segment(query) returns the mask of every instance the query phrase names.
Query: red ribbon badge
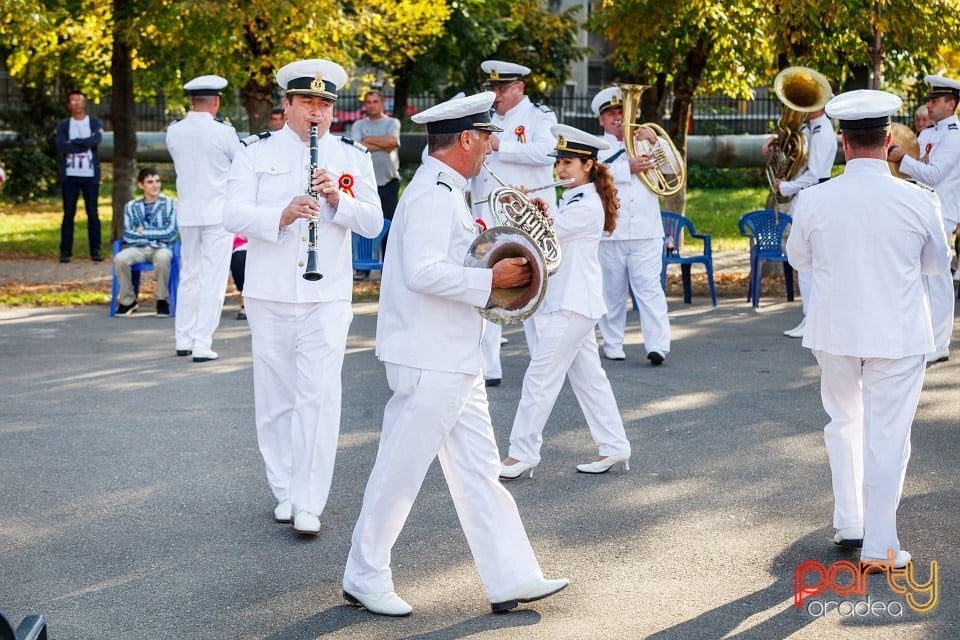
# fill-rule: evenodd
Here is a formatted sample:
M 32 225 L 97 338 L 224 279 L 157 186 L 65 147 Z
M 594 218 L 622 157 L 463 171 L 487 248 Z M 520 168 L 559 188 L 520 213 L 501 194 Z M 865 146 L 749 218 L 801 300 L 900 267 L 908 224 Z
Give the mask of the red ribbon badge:
M 925 147 L 925 154 L 928 156 L 932 148 L 932 143 L 927 143 Z
M 517 137 L 517 141 L 522 143 L 526 143 L 525 132 L 525 127 L 522 125 L 518 125 L 514 131 Z
M 475 220 L 478 229 L 481 233 L 487 230 L 488 227 L 482 218 L 477 218 L 476 221 Z
M 338 185 L 340 190 L 345 193 L 352 197 L 355 197 L 352 188 L 355 183 L 355 180 L 352 175 L 346 173 L 341 175 L 338 181 Z

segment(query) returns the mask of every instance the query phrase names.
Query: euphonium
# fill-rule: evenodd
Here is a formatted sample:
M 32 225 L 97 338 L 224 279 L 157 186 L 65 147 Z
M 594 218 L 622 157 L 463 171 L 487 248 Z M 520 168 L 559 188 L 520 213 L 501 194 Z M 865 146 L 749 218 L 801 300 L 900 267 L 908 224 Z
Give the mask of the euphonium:
M 319 220 L 318 216 L 313 216 L 308 220 L 307 258 L 305 270 L 302 277 L 309 281 L 319 280 L 324 276 L 319 272 L 318 265 L 317 234 L 317 228 Z M 318 137 L 318 125 L 312 124 L 310 128 L 309 141 L 310 164 L 308 168 L 307 185 L 307 195 L 319 200 L 320 194 L 314 190 L 312 185 L 313 175 L 318 167 L 319 160 Z
M 646 155 L 656 166 L 637 175 L 646 187 L 657 196 L 664 197 L 676 194 L 684 188 L 686 180 L 686 170 L 679 153 L 666 131 L 655 123 L 637 123 L 642 93 L 650 87 L 648 85 L 632 84 L 616 84 L 621 89 L 623 118 L 621 123 L 625 151 L 631 159 Z M 648 142 L 636 137 L 637 132 L 644 128 L 651 130 L 658 139 L 657 143 L 652 145 Z
M 507 185 L 484 164 L 483 168 L 501 185 L 490 193 L 487 201 L 497 225 L 480 234 L 469 247 L 464 266 L 490 268 L 504 258 L 525 257 L 534 273 L 531 283 L 525 287 L 509 289 L 497 289 L 491 292 L 491 301 L 487 308 L 476 308 L 485 319 L 497 324 L 508 324 L 523 321 L 534 313 L 545 295 L 548 277 L 556 272 L 562 259 L 559 243 L 547 216 L 525 194 L 568 184 L 570 181 L 562 181 L 523 192 Z
M 801 172 L 807 161 L 807 142 L 800 130 L 807 113 L 823 109 L 833 93 L 826 77 L 814 70 L 806 67 L 797 66 L 784 69 L 775 78 L 774 89 L 784 108 L 778 124 L 778 135 L 776 147 L 769 155 L 765 170 L 768 181 L 778 202 L 786 201 L 774 187 L 774 180 L 792 180 Z

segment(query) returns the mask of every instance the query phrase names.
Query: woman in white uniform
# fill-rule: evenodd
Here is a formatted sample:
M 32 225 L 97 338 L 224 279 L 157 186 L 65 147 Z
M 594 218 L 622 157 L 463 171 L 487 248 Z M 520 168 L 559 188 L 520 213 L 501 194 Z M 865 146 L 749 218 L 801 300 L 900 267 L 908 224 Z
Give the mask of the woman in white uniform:
M 562 260 L 560 268 L 550 280 L 544 300 L 533 318 L 537 332 L 529 344 L 531 359 L 523 381 L 522 394 L 510 437 L 509 455 L 501 465 L 501 478 L 517 478 L 539 464 L 542 433 L 567 375 L 600 453 L 594 461 L 576 466 L 582 473 L 603 473 L 619 462 L 629 469 L 630 447 L 611 387 L 600 362 L 595 334 L 596 322 L 606 312 L 598 253 L 601 236 L 615 229 L 619 202 L 611 173 L 597 158 L 598 150 L 610 148 L 608 142 L 567 125 L 555 125 L 550 132 L 559 139 L 552 155 L 557 158 L 555 165 L 559 180 L 574 179 L 563 194 L 553 227 L 561 246 Z

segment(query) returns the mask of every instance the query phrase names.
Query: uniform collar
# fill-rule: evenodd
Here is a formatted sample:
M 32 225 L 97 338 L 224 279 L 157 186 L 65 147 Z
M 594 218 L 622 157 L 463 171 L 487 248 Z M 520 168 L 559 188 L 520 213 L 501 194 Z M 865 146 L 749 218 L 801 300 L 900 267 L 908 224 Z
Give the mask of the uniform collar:
M 563 192 L 561 200 L 566 201 L 579 193 L 583 193 L 588 194 L 592 192 L 596 193 L 596 188 L 593 182 L 588 182 L 583 185 L 567 189 Z
M 520 102 L 512 108 L 507 111 L 503 116 L 497 116 L 503 120 L 507 120 L 513 115 L 520 113 L 521 108 L 525 108 L 529 106 L 531 102 L 528 96 L 524 95 Z
M 956 124 L 959 122 L 956 113 L 947 118 L 943 119 L 939 121 L 934 125 L 937 131 L 942 131 L 946 129 L 949 124 Z
M 467 186 L 467 180 L 458 172 L 433 156 L 428 155 L 422 165 L 432 171 L 438 171 L 450 176 L 455 185 L 462 190 Z
M 849 174 L 881 173 L 890 174 L 889 164 L 884 160 L 869 158 L 856 158 L 847 162 L 844 171 L 844 175 Z

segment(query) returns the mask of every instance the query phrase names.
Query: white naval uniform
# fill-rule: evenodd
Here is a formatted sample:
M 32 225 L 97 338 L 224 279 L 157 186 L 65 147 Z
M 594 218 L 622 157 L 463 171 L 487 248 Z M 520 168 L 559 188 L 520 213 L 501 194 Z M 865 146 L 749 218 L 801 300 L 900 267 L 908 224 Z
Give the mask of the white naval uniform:
M 806 123 L 800 129 L 807 142 L 808 156 L 807 164 L 794 180 L 781 182 L 780 189 L 781 194 L 786 197 L 793 197 L 803 189 L 830 178 L 837 153 L 839 143 L 830 118 L 824 114 Z M 804 317 L 806 315 L 810 299 L 811 277 L 809 272 L 798 271 L 798 280 Z
M 954 114 L 936 123 L 932 132 L 926 137 L 928 129 L 923 132 L 924 138 L 920 160 L 907 156 L 903 157 L 900 166 L 902 172 L 933 188 L 940 199 L 945 233 L 949 240 L 960 222 L 960 123 Z M 955 294 L 949 264 L 942 273 L 925 276 L 934 328 L 935 351 L 944 352 L 949 350 L 953 329 L 955 309 Z
M 211 350 L 212 336 L 219 324 L 229 272 L 232 237 L 222 225 L 228 169 L 241 146 L 234 127 L 217 120 L 207 112 L 189 111 L 185 118 L 170 125 L 165 136 L 166 145 L 175 165 L 178 202 L 178 222 L 181 239 L 181 260 L 175 324 L 177 350 Z
M 500 148 L 486 157 L 485 164 L 508 185 L 532 188 L 554 183 L 554 158 L 548 155 L 556 147 L 556 138 L 550 133 L 550 128 L 558 123 L 553 111 L 532 102 L 525 96 L 518 104 L 502 115 L 491 113 L 491 122 L 504 130 L 498 134 Z M 482 220 L 489 227 L 496 226 L 487 202 L 488 195 L 501 184 L 486 171 L 481 169 L 481 173 L 470 181 L 470 189 L 473 217 Z M 498 379 L 502 377 L 500 354 L 501 326 L 487 321 L 482 346 L 485 379 Z M 550 217 L 556 214 L 555 190 L 539 192 L 531 196 L 542 198 L 548 205 Z M 531 333 L 526 324 L 528 341 Z
M 932 327 L 920 275 L 938 273 L 949 263 L 949 250 L 943 233 L 939 202 L 933 192 L 892 176 L 885 161 L 877 159 L 855 159 L 848 162 L 843 175 L 801 192 L 793 206 L 793 229 L 787 241 L 787 252 L 795 269 L 812 272 L 812 294 L 802 345 L 813 350 L 821 368 L 822 403 L 831 420 L 823 431 L 831 468 L 835 503 L 833 526 L 837 528 L 864 528 L 864 557 L 885 558 L 889 548 L 900 551 L 895 518 L 910 450 L 910 433 L 923 381 L 925 355 L 933 346 Z
M 612 234 L 602 236 L 599 247 L 599 257 L 603 275 L 603 290 L 607 313 L 600 318 L 599 325 L 605 348 L 622 348 L 627 311 L 627 292 L 631 288 L 637 300 L 645 350 L 659 352 L 665 356 L 670 350 L 670 329 L 666 297 L 661 282 L 664 237 L 659 198 L 645 186 L 638 176 L 630 171 L 628 155 L 622 151 L 625 145 L 614 136 L 606 132 L 602 138 L 611 145 L 609 149 L 602 151 L 601 162 L 616 156 L 612 162 L 605 162 L 613 175 L 620 200 L 619 214 L 616 227 Z
M 229 174 L 225 222 L 229 231 L 248 237 L 244 290 L 245 304 L 251 329 L 257 435 L 271 489 L 278 501 L 290 499 L 293 507 L 319 516 L 326 504 L 333 472 L 341 414 L 341 371 L 347 335 L 352 316 L 352 255 L 351 230 L 370 238 L 379 234 L 383 221 L 370 156 L 328 133 L 319 138 L 319 167 L 352 183 L 353 198 L 342 189 L 336 211 L 324 199 L 317 227 L 317 255 L 321 280 L 309 281 L 302 278 L 307 258 L 307 221 L 302 218 L 280 231 L 281 213 L 294 196 L 305 194 L 308 185 L 309 147 L 288 125 L 281 130 L 239 152 Z
M 506 592 L 543 577 L 512 497 L 499 481 L 500 460 L 489 416 L 479 348 L 483 323 L 474 306 L 485 306 L 490 295 L 492 270 L 463 267 L 468 248 L 478 231 L 463 196 L 467 180 L 435 158 L 429 156 L 404 191 L 394 217 L 383 270 L 377 329 L 377 356 L 385 363 L 388 382 L 393 394 L 386 406 L 377 458 L 366 487 L 361 512 L 355 528 L 343 580 L 345 591 L 369 593 L 394 591 L 389 557 L 432 461 L 439 455 L 441 467 L 489 600 L 497 603 Z
M 602 274 L 598 256 L 598 247 L 603 230 L 604 214 L 602 202 L 593 182 L 564 191 L 553 227 L 559 241 L 563 257 L 560 269 L 551 277 L 544 299 L 533 318 L 536 328 L 534 339 L 529 344 L 531 360 L 523 380 L 522 393 L 511 432 L 509 457 L 534 465 L 539 463 L 543 431 L 567 375 L 601 456 L 630 454 L 630 447 L 612 389 L 600 362 L 595 335 L 595 323 L 606 311 L 602 290 Z

